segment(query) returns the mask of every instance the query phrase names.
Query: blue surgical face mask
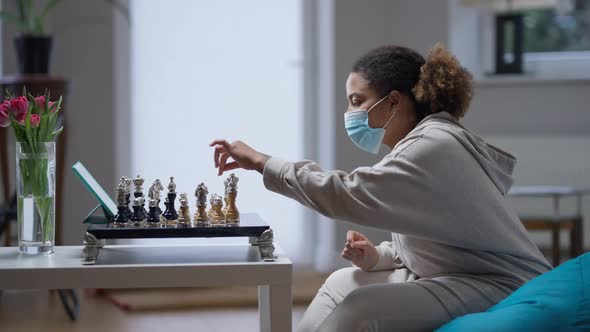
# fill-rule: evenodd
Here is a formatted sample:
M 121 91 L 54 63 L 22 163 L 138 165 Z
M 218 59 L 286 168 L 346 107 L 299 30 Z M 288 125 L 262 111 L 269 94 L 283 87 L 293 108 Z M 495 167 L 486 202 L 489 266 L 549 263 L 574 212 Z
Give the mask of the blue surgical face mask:
M 371 128 L 369 125 L 369 112 L 383 101 L 389 97 L 389 95 L 387 95 L 367 110 L 360 109 L 344 113 L 345 119 L 345 127 L 348 134 L 354 144 L 363 150 L 375 154 L 377 154 L 385 134 L 385 129 L 395 115 L 397 111 L 394 112 L 383 128 Z

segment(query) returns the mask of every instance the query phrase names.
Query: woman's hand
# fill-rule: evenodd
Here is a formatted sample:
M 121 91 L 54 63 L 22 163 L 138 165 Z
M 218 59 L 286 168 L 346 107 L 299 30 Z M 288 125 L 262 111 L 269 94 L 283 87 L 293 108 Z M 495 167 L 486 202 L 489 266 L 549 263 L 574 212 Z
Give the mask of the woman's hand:
M 379 259 L 379 253 L 373 244 L 361 233 L 354 231 L 347 231 L 347 240 L 344 248 L 342 252 L 342 257 L 352 262 L 356 266 L 367 272 L 376 265 Z
M 214 157 L 215 167 L 218 168 L 218 175 L 222 175 L 226 171 L 232 170 L 237 168 L 241 168 L 247 170 L 256 170 L 262 174 L 264 166 L 270 157 L 255 150 L 241 141 L 235 141 L 230 143 L 223 139 L 219 139 L 212 142 L 210 146 L 214 147 Z M 228 158 L 232 157 L 233 161 L 228 163 Z

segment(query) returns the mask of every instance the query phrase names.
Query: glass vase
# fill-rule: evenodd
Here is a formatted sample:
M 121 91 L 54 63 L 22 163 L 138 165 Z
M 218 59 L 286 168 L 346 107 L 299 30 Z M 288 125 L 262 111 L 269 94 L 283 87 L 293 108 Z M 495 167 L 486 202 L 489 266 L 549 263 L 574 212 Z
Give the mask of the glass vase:
M 56 154 L 54 142 L 33 143 L 29 142 L 16 142 L 16 155 L 18 226 L 18 245 L 20 254 L 52 254 L 54 250 L 55 232 L 55 160 Z

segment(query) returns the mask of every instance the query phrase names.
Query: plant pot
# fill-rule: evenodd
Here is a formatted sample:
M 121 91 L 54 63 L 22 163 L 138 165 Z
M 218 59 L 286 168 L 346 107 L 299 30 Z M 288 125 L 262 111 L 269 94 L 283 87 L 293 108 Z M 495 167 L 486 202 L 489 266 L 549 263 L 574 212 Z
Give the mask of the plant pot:
M 38 36 L 22 35 L 14 38 L 14 44 L 16 49 L 19 66 L 19 70 L 21 74 L 49 74 L 49 65 L 52 46 L 52 36 Z
M 50 254 L 54 251 L 55 233 L 55 171 L 56 167 L 55 160 L 55 142 L 38 143 L 22 142 L 16 142 L 16 169 L 18 229 L 18 244 L 20 253 L 33 255 L 44 254 Z

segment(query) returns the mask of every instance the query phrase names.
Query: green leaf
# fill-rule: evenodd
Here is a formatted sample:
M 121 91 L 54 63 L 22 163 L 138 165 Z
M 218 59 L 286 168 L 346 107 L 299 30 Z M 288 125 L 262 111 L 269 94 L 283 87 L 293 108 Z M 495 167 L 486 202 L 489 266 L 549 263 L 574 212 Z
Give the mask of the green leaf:
M 47 0 L 46 6 L 41 10 L 41 14 L 37 17 L 42 20 L 43 20 L 50 10 L 58 4 L 61 0 L 49 0 L 48 2 Z
M 54 138 L 60 134 L 63 130 L 63 126 L 61 127 L 57 130 L 52 133 L 51 136 Z

